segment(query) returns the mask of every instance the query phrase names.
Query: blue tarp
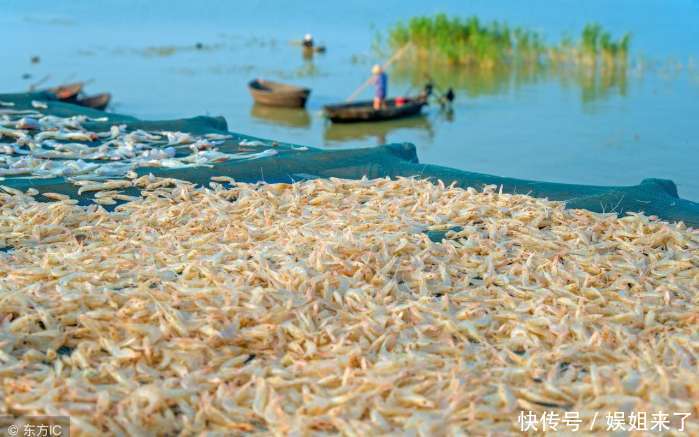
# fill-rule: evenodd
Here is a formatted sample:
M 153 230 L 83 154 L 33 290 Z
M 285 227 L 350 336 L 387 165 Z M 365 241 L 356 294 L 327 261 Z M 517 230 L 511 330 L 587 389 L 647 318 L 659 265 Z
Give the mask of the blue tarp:
M 212 176 L 228 176 L 242 182 L 292 182 L 310 178 L 323 178 L 332 177 L 356 179 L 366 176 L 370 178 L 412 176 L 441 180 L 447 185 L 453 182 L 462 187 L 472 186 L 478 189 L 491 184 L 502 186 L 503 192 L 525 194 L 566 202 L 567 208 L 581 208 L 597 212 L 642 212 L 671 221 L 684 221 L 688 226 L 699 227 L 699 204 L 679 198 L 675 184 L 669 180 L 649 178 L 634 186 L 594 186 L 531 181 L 476 173 L 428 164 L 421 164 L 418 159 L 415 146 L 409 143 L 393 144 L 367 148 L 342 150 L 326 150 L 309 147 L 306 151 L 295 150 L 297 146 L 280 142 L 276 145 L 277 155 L 246 161 L 228 161 L 216 164 L 213 168 L 201 167 L 179 169 L 141 168 L 138 173 L 181 179 L 200 184 L 208 184 Z M 107 130 L 114 124 L 126 124 L 129 129 L 181 131 L 196 134 L 211 133 L 230 134 L 234 136 L 219 148 L 224 152 L 234 153 L 242 150 L 238 143 L 243 140 L 259 140 L 271 144 L 272 140 L 265 140 L 227 131 L 227 124 L 222 117 L 201 117 L 164 121 L 142 121 L 130 116 L 101 112 L 62 102 L 48 101 L 48 107 L 43 113 L 60 116 L 85 115 L 95 118 L 107 116 L 109 121 L 88 123 L 85 127 L 95 131 Z M 20 189 L 35 188 L 41 192 L 58 192 L 77 197 L 77 187 L 62 178 L 44 179 L 9 177 L 2 184 Z M 16 103 L 14 109 L 31 109 L 31 100 L 49 100 L 50 96 L 44 93 L 25 93 L 21 94 L 0 94 L 0 101 Z M 82 204 L 90 202 L 89 197 L 80 198 Z

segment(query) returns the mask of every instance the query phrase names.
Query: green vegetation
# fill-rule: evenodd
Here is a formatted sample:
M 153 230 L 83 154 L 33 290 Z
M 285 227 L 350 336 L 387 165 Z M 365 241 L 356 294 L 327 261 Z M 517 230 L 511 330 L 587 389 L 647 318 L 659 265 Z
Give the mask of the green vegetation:
M 455 63 L 474 63 L 491 65 L 503 59 L 505 55 L 511 53 L 514 38 L 508 26 L 495 22 L 488 25 L 481 24 L 476 16 L 464 20 L 457 18 L 450 18 L 443 14 L 432 17 L 414 17 L 406 25 L 399 23 L 390 31 L 389 40 L 392 47 L 399 47 L 412 42 L 417 49 L 429 52 L 435 50 L 450 62 Z M 522 38 L 528 42 L 532 35 L 522 31 Z
M 628 53 L 630 42 L 630 35 L 627 33 L 617 41 L 613 40 L 609 32 L 604 31 L 602 27 L 596 23 L 585 25 L 582 32 L 581 47 L 583 54 L 589 57 L 595 57 L 600 54 L 605 57 L 613 59 L 619 58 L 626 59 Z
M 590 24 L 586 25 L 578 42 L 574 43 L 569 37 L 564 39 L 557 45 L 547 45 L 539 32 L 518 27 L 510 28 L 506 23 L 494 22 L 484 25 L 477 17 L 461 18 L 439 14 L 434 16 L 414 17 L 406 23 L 399 23 L 390 29 L 388 37 L 389 45 L 394 50 L 412 42 L 418 57 L 429 57 L 446 60 L 449 64 L 466 65 L 475 65 L 486 68 L 491 68 L 514 61 L 535 62 L 579 61 L 597 63 L 598 56 L 606 64 L 626 61 L 631 37 L 627 34 L 616 40 L 598 24 Z
M 432 17 L 414 17 L 405 24 L 400 23 L 391 28 L 383 45 L 380 34 L 375 37 L 375 47 L 383 47 L 394 51 L 410 43 L 412 47 L 404 55 L 393 66 L 392 75 L 400 83 L 408 83 L 411 87 L 422 86 L 428 79 L 437 84 L 446 84 L 473 97 L 498 93 L 552 79 L 560 81 L 563 85 L 580 88 L 583 103 L 590 103 L 617 94 L 626 95 L 630 38 L 628 34 L 616 39 L 597 23 L 587 24 L 577 38 L 566 34 L 555 44 L 548 43 L 541 33 L 528 29 L 513 27 L 501 22 L 484 23 L 475 17 L 461 19 L 440 14 Z M 388 58 L 389 52 L 377 50 L 377 55 Z

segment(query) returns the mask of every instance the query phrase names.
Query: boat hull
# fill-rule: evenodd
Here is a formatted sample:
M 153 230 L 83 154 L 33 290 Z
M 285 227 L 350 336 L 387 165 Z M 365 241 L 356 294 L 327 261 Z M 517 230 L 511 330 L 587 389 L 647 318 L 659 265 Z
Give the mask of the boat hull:
M 257 104 L 268 106 L 295 108 L 300 108 L 305 106 L 311 91 L 310 89 L 297 87 L 268 81 L 258 80 L 254 80 L 249 83 L 248 88 L 252 97 Z
M 97 95 L 84 97 L 85 98 L 78 98 L 75 103 L 81 106 L 89 107 L 95 109 L 100 110 L 104 110 L 108 105 L 111 99 L 111 94 L 107 93 Z
M 48 92 L 52 94 L 59 100 L 66 102 L 75 102 L 83 87 L 83 83 L 75 83 L 71 84 L 63 85 L 48 89 Z
M 420 114 L 423 106 L 427 104 L 426 99 L 420 98 L 413 98 L 407 99 L 400 105 L 396 105 L 396 99 L 390 99 L 386 101 L 386 107 L 377 110 L 373 108 L 373 102 L 369 101 L 346 104 L 324 106 L 324 115 L 334 123 L 345 123 L 374 122 L 399 119 L 414 116 Z

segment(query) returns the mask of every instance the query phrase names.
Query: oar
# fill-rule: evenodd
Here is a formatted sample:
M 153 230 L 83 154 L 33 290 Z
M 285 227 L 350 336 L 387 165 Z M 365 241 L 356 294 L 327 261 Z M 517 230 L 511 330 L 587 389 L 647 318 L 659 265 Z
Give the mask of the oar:
M 382 69 L 385 70 L 396 60 L 398 59 L 411 44 L 409 43 L 400 49 L 394 53 L 394 54 L 387 62 L 383 64 Z M 373 77 L 369 77 L 367 80 L 348 97 L 346 101 L 349 102 L 351 101 L 368 86 L 371 82 Z
M 57 86 L 61 86 L 61 84 L 68 84 L 76 75 L 77 74 L 73 73 L 60 82 Z M 94 78 L 90 78 L 90 79 L 83 81 L 76 82 L 80 83 L 83 87 L 96 81 Z
M 51 75 L 49 74 L 45 76 L 42 79 L 35 83 L 30 85 L 29 90 L 31 92 L 35 90 L 36 88 L 44 83 L 48 80 L 50 79 Z
M 87 85 L 88 85 L 95 82 L 96 81 L 94 78 L 90 78 L 90 79 L 83 81 L 78 82 L 84 87 Z M 66 81 L 62 82 L 64 83 L 68 82 Z M 74 76 L 75 75 L 71 76 L 74 77 Z

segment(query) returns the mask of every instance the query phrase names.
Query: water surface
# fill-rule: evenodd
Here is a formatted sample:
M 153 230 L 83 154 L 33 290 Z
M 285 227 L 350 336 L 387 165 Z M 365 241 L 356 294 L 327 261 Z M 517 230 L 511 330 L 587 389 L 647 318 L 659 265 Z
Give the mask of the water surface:
M 21 2 L 1 1 L 0 35 L 7 44 L 1 56 L 0 81 L 4 91 L 26 90 L 32 83 L 50 74 L 49 84 L 78 79 L 95 79 L 86 89 L 93 92 L 110 91 L 114 96 L 113 110 L 148 119 L 178 118 L 203 114 L 224 115 L 233 131 L 296 143 L 332 148 L 368 146 L 387 142 L 408 141 L 417 144 L 420 161 L 498 175 L 550 181 L 604 185 L 635 184 L 647 176 L 674 179 L 682 197 L 698 200 L 699 126 L 699 1 L 529 1 L 448 1 L 430 2 L 407 0 L 335 2 L 210 1 L 204 3 L 179 0 L 72 2 L 26 0 Z M 502 20 L 542 32 L 551 43 L 568 34 L 576 37 L 586 22 L 597 21 L 616 35 L 632 32 L 631 62 L 621 74 L 589 74 L 540 68 L 526 68 L 487 73 L 466 70 L 436 71 L 425 65 L 416 68 L 400 66 L 390 72 L 390 94 L 408 94 L 420 86 L 423 71 L 430 71 L 439 85 L 456 87 L 457 99 L 451 114 L 430 107 L 423 117 L 386 123 L 355 126 L 332 126 L 319 115 L 323 105 L 342 101 L 364 81 L 372 64 L 380 60 L 371 48 L 376 33 L 399 19 L 440 12 Z M 245 84 L 255 76 L 310 86 L 313 91 L 306 111 L 276 110 L 253 105 Z M 328 53 L 304 60 L 300 49 L 290 43 L 310 31 L 328 48 Z M 32 55 L 40 55 L 39 64 L 29 62 Z

